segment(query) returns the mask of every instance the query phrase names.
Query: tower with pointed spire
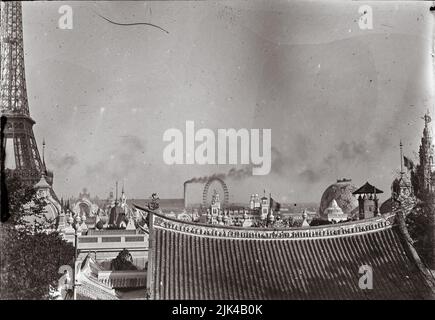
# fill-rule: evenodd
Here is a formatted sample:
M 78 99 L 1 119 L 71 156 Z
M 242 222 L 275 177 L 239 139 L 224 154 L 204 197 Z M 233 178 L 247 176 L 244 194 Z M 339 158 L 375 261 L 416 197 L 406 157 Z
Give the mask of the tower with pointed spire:
M 47 167 L 45 161 L 45 146 L 46 148 L 45 138 L 43 138 L 43 144 L 42 142 L 43 147 L 42 154 L 43 172 L 48 183 L 52 186 L 53 184 L 53 172 L 47 169 Z
M 25 181 L 34 184 L 40 180 L 41 176 L 46 170 L 45 165 L 41 159 L 33 131 L 33 126 L 35 122 L 30 116 L 26 86 L 23 43 L 22 12 L 21 2 L 17 1 L 6 2 L 2 1 L 0 9 L 0 34 L 1 40 L 0 57 L 0 70 L 1 74 L 0 91 L 0 106 L 2 127 L 1 134 L 2 146 L 1 151 L 2 155 L 2 159 L 5 159 L 5 169 L 11 169 L 18 176 Z
M 398 200 L 402 202 L 407 198 L 413 195 L 413 190 L 411 182 L 407 174 L 404 169 L 403 164 L 403 158 L 404 160 L 403 151 L 403 145 L 401 140 L 400 142 L 400 176 L 393 181 L 392 186 L 392 197 L 394 200 Z
M 434 191 L 432 177 L 433 168 L 434 164 L 433 160 L 434 154 L 434 148 L 432 142 L 432 133 L 429 124 L 431 122 L 431 118 L 428 110 L 422 119 L 424 120 L 424 124 L 423 135 L 421 139 L 421 144 L 419 150 L 419 166 L 417 166 L 417 175 L 419 179 L 418 184 L 419 189 L 431 192 Z
M 126 206 L 127 202 L 126 204 L 127 198 L 125 194 L 125 183 L 123 182 L 122 188 L 120 202 L 121 200 L 121 206 L 124 206 L 122 207 Z
M 212 196 L 211 205 L 211 214 L 214 216 L 219 214 L 221 210 L 221 205 L 219 193 L 215 190 L 214 191 Z
M 430 269 L 435 270 L 435 213 L 433 212 L 432 211 L 431 222 L 430 220 L 431 226 L 431 230 L 428 238 L 429 238 L 430 249 L 429 260 Z M 432 39 L 434 39 L 435 35 L 435 18 L 434 20 L 435 14 L 434 16 L 435 10 L 435 4 L 434 4 L 430 7 L 430 11 L 432 12 L 432 25 L 434 26 L 433 30 Z M 435 77 L 435 61 L 434 57 L 435 49 L 435 40 L 433 40 L 432 43 L 432 66 L 433 74 Z M 432 202 L 434 199 L 434 197 L 432 197 Z
M 261 200 L 260 204 L 261 202 L 260 216 L 261 220 L 264 220 L 268 218 L 270 209 L 269 202 L 269 198 L 266 197 L 266 194 L 264 189 L 264 193 L 262 198 L 259 200 Z

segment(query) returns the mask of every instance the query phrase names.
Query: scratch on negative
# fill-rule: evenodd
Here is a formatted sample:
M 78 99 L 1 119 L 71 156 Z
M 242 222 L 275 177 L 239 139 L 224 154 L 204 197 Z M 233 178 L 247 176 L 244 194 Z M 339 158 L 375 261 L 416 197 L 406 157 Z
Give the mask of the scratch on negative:
M 97 13 L 96 13 L 98 16 L 107 21 L 110 23 L 121 26 L 129 26 L 144 25 L 151 26 L 157 28 L 166 33 L 169 34 L 169 32 L 161 27 L 151 23 L 142 22 L 130 23 L 121 23 L 113 21 Z

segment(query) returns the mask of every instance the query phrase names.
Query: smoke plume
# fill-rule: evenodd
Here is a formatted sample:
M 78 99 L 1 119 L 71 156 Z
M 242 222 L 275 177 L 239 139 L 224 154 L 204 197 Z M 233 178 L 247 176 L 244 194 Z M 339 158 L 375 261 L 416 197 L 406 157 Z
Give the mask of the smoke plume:
M 192 178 L 184 182 L 184 184 L 193 183 L 205 183 L 210 180 L 213 179 L 219 179 L 223 180 L 226 179 L 241 180 L 249 176 L 252 176 L 252 166 L 250 166 L 240 169 L 232 168 L 226 173 L 217 173 L 212 175 Z

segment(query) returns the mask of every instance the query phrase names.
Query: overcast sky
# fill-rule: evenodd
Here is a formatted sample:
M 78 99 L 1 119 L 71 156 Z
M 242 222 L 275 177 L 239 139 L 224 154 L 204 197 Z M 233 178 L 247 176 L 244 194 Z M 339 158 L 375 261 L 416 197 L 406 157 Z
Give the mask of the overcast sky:
M 227 180 L 232 201 L 248 201 L 250 193 L 271 192 L 275 198 L 288 202 L 319 201 L 323 190 L 338 178 L 348 177 L 358 186 L 368 181 L 385 191 L 384 200 L 389 196 L 391 182 L 400 165 L 399 140 L 403 140 L 405 153 L 412 157 L 418 149 L 423 123 L 420 118 L 426 109 L 433 110 L 433 77 L 431 57 L 433 18 L 429 12 L 429 2 L 385 3 L 370 3 L 373 9 L 373 30 L 359 30 L 357 8 L 366 2 L 263 1 L 203 2 L 79 2 L 24 2 L 23 7 L 25 60 L 30 112 L 36 123 L 34 129 L 41 153 L 43 136 L 47 142 L 46 163 L 55 173 L 55 191 L 60 196 L 76 195 L 86 186 L 93 196 L 107 197 L 117 180 L 124 181 L 128 197 L 146 197 L 157 191 L 161 198 L 182 197 L 182 182 L 193 177 L 227 172 L 233 166 L 193 165 L 168 166 L 163 161 L 163 132 L 171 127 L 184 130 L 186 120 L 194 120 L 197 128 L 272 128 L 272 170 L 269 175 Z M 73 30 L 58 29 L 59 7 L 67 3 L 73 8 Z M 142 25 L 126 27 L 111 24 L 99 17 L 97 13 L 117 22 L 151 22 L 169 31 L 169 35 L 156 28 Z M 193 187 L 201 198 L 201 185 Z

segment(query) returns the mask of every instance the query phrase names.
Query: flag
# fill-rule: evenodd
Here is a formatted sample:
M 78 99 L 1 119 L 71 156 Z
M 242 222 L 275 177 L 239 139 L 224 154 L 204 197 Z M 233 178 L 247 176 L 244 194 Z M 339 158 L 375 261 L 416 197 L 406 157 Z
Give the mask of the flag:
M 275 212 L 280 211 L 281 204 L 273 199 L 274 198 L 270 198 L 270 209 L 271 209 Z
M 413 171 L 414 166 L 413 161 L 406 157 L 406 156 L 402 157 L 404 158 L 404 165 L 407 169 L 411 171 L 412 169 Z

